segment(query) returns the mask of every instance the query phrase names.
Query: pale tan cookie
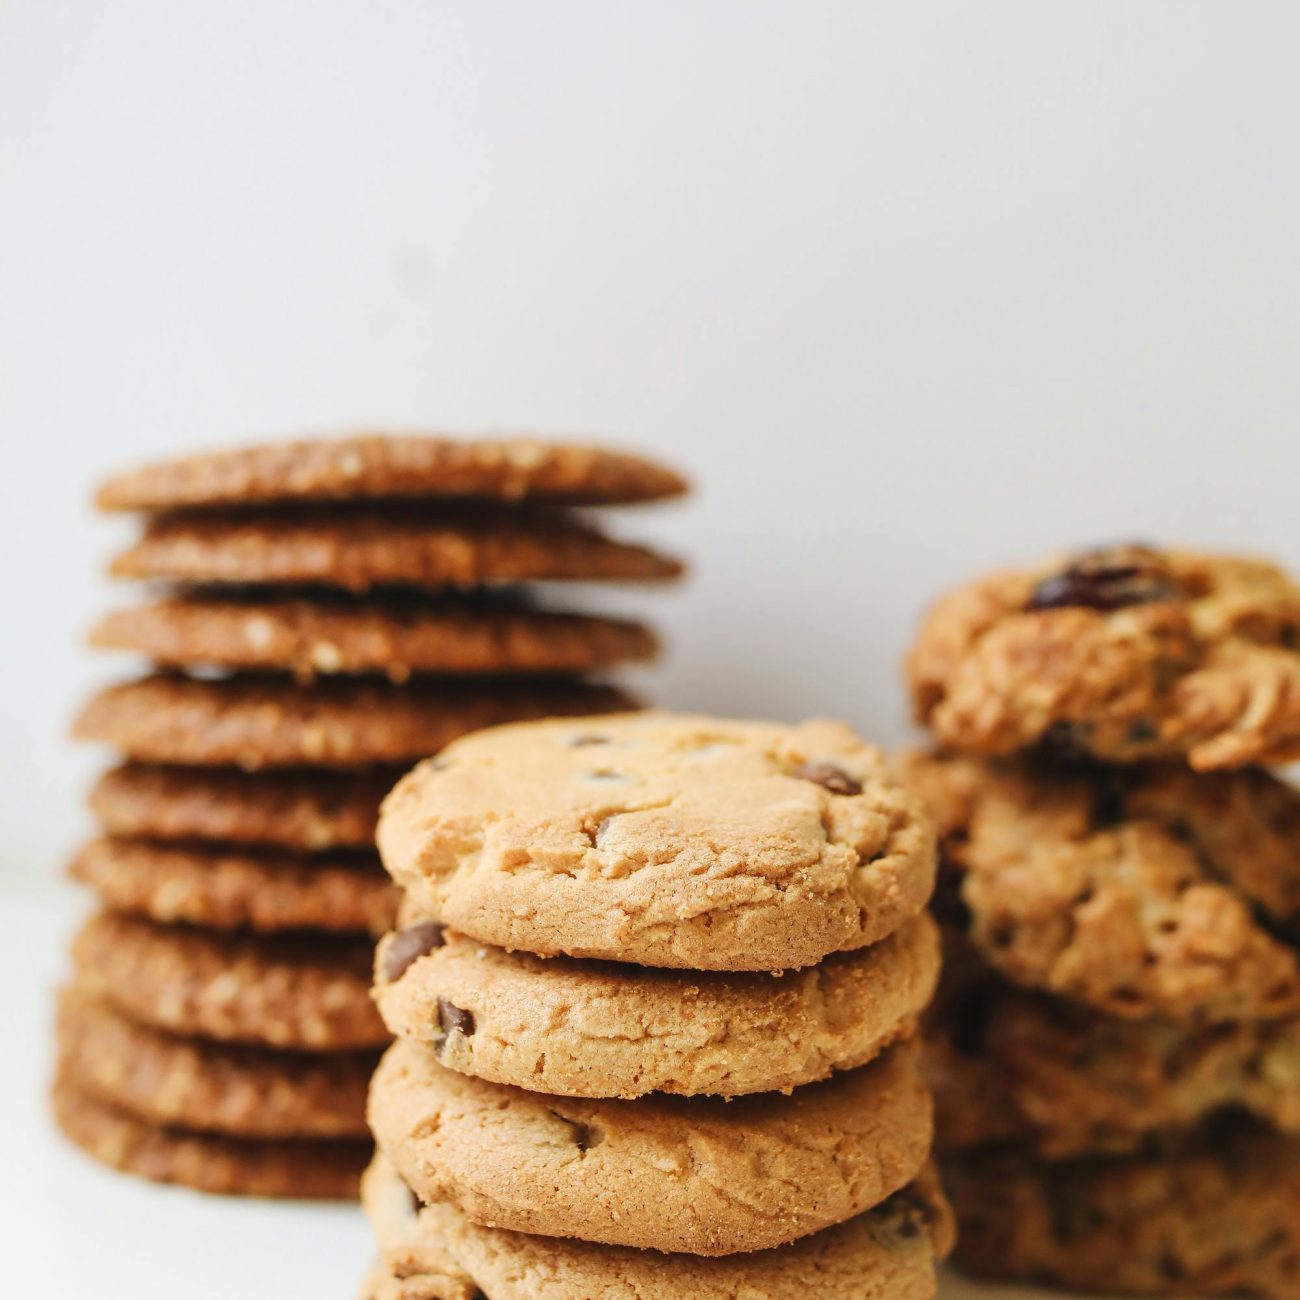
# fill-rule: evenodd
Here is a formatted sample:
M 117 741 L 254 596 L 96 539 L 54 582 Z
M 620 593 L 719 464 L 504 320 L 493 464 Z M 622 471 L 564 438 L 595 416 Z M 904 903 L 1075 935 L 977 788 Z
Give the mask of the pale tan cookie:
M 367 940 L 323 935 L 233 936 L 180 927 L 163 927 L 141 918 L 103 912 L 87 921 L 70 947 L 78 986 L 130 1018 L 162 1030 L 223 1040 L 254 1042 L 276 1047 L 334 1051 L 383 1045 L 389 1039 L 369 996 L 370 945 Z
M 319 594 L 310 597 L 188 594 L 110 613 L 96 624 L 89 635 L 92 646 L 136 652 L 169 667 L 209 666 L 234 669 L 285 669 L 306 680 L 318 675 L 378 673 L 400 683 L 415 673 L 476 674 L 501 673 L 579 673 L 655 657 L 657 640 L 646 625 L 630 621 L 529 608 L 525 603 L 481 600 L 455 602 L 396 596 L 357 598 Z
M 1300 1141 L 1260 1129 L 1228 1134 L 1213 1133 L 1170 1153 L 1039 1165 L 1014 1155 L 973 1156 L 951 1161 L 944 1173 L 961 1225 L 957 1256 L 962 1267 L 987 1278 L 1033 1280 L 1090 1292 L 1202 1297 L 1225 1294 L 1292 1300 L 1300 1293 Z
M 1114 547 L 1027 570 L 996 574 L 950 594 L 931 610 L 907 664 L 916 717 L 946 746 L 998 755 L 1044 743 L 1115 762 L 1178 756 L 1199 770 L 1283 762 L 1300 757 L 1300 587 L 1272 564 L 1254 560 L 1130 546 Z
M 920 1082 L 915 1044 L 900 1045 L 865 1067 L 795 1091 L 736 1099 L 645 1097 L 633 1101 L 560 1098 L 465 1077 L 440 1066 L 427 1046 L 399 1041 L 385 1054 L 372 1085 L 368 1116 L 378 1144 L 424 1201 L 451 1199 L 475 1222 L 531 1233 L 714 1256 L 774 1247 L 851 1218 L 878 1203 L 916 1176 L 928 1159 L 932 1137 L 929 1095 Z M 449 1034 L 473 1035 L 476 1027 L 467 1012 L 447 1016 Z
M 136 1024 L 74 987 L 63 992 L 59 1001 L 57 1036 L 59 1072 L 81 1091 L 106 1105 L 148 1123 L 244 1137 L 366 1137 L 365 1101 L 368 1082 L 377 1058 L 374 1052 L 298 1053 L 179 1037 Z
M 469 737 L 406 776 L 385 802 L 377 838 L 386 866 L 423 912 L 474 938 L 503 948 L 702 970 L 777 970 L 812 965 L 831 952 L 860 948 L 884 938 L 923 907 L 934 882 L 933 828 L 921 808 L 887 773 L 881 754 L 839 723 L 813 722 L 795 726 L 649 713 L 624 717 L 504 727 Z
M 134 759 L 155 763 L 206 766 L 232 763 L 246 770 L 305 765 L 333 768 L 413 762 L 469 731 L 514 719 L 589 714 L 635 706 L 628 695 L 612 686 L 563 680 L 422 681 L 401 686 L 375 680 L 331 680 L 302 685 L 284 677 L 247 675 L 215 680 L 160 674 L 105 689 L 87 703 L 73 726 L 75 738 L 111 744 Z
M 1016 984 L 1052 992 L 1124 1018 L 1156 1016 L 1226 1021 L 1300 1014 L 1300 958 L 1294 910 L 1300 878 L 1300 795 L 1260 772 L 1197 778 L 1168 768 L 1076 769 L 916 756 L 908 763 L 907 776 L 933 807 L 941 824 L 946 861 L 963 874 L 960 896 L 969 912 L 969 938 L 987 962 Z
M 55 1118 L 64 1135 L 93 1158 L 113 1168 L 159 1182 L 175 1183 L 208 1193 L 276 1198 L 354 1199 L 371 1150 L 370 1144 L 359 1140 L 255 1139 L 219 1136 L 150 1125 L 90 1098 L 72 1080 L 58 1079 L 52 1096 Z
M 320 437 L 191 455 L 154 463 L 116 476 L 99 487 L 95 502 L 102 510 L 156 510 L 263 502 L 379 499 L 401 497 L 477 498 L 508 501 L 536 498 L 591 504 L 636 502 L 678 496 L 687 490 L 685 479 L 667 467 L 626 451 L 539 440 L 531 437 L 459 439 L 443 436 L 365 433 L 348 436 Z
M 428 590 L 473 589 L 485 585 L 545 581 L 661 581 L 681 576 L 682 563 L 643 546 L 616 541 L 582 519 L 557 512 L 438 509 L 408 503 L 380 507 L 334 506 L 159 516 L 148 523 L 140 540 L 114 558 L 108 567 L 113 576 L 141 580 L 248 586 L 319 584 L 360 593 L 388 586 L 416 587 Z
M 90 792 L 91 811 L 109 834 L 165 840 L 204 840 L 236 844 L 262 844 L 304 851 L 372 847 L 380 803 L 405 769 L 399 766 L 351 772 L 310 770 L 253 772 L 214 768 L 171 767 L 127 762 L 102 774 Z
M 169 845 L 148 840 L 105 837 L 84 845 L 70 864 L 69 875 L 93 888 L 112 910 L 144 914 L 162 923 L 184 923 L 215 929 L 250 929 L 255 931 L 312 930 L 381 934 L 395 922 L 399 894 L 372 854 L 336 852 L 307 856 L 276 850 L 232 849 L 217 845 Z
M 934 1261 L 952 1248 L 952 1216 L 933 1172 L 926 1168 L 917 1180 L 874 1209 L 846 1223 L 776 1250 L 711 1258 L 596 1245 L 580 1241 L 543 1238 L 476 1225 L 450 1203 L 420 1206 L 393 1166 L 380 1153 L 363 1177 L 362 1201 L 378 1237 L 384 1278 L 378 1296 L 385 1300 L 615 1300 L 930 1300 L 936 1292 Z
M 385 938 L 377 955 L 375 994 L 386 1023 L 394 1034 L 437 1047 L 440 1063 L 463 1073 L 536 1091 L 572 1096 L 633 1098 L 648 1093 L 740 1095 L 793 1088 L 863 1064 L 914 1033 L 918 1015 L 933 995 L 939 964 L 938 934 L 929 918 L 920 915 L 877 945 L 777 977 L 767 973 L 681 972 L 516 953 L 490 948 L 429 922 L 417 922 Z M 457 1011 L 471 1016 L 478 1032 L 448 1034 L 444 1022 Z

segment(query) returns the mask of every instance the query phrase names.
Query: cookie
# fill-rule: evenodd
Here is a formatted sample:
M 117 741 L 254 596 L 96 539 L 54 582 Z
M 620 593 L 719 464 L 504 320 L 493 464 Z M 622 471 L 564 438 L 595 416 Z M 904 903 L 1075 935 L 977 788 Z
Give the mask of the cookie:
M 371 1150 L 369 1143 L 353 1140 L 244 1139 L 152 1126 L 90 1098 L 72 1082 L 61 1078 L 55 1083 L 52 1100 L 55 1118 L 64 1136 L 96 1160 L 113 1168 L 159 1182 L 175 1183 L 208 1193 L 276 1198 L 329 1199 L 354 1199 Z
M 908 765 L 908 777 L 930 803 L 942 827 L 945 859 L 962 874 L 960 895 L 969 915 L 969 937 L 987 963 L 1018 985 L 1045 990 L 1117 1016 L 1231 1021 L 1300 1013 L 1300 954 L 1296 891 L 1300 878 L 1300 795 L 1262 772 L 1200 777 L 1163 767 L 1108 771 L 917 757 Z
M 1038 568 L 995 574 L 947 596 L 929 613 L 907 663 L 915 715 L 945 746 L 992 756 L 1043 744 L 1115 763 L 1176 756 L 1200 771 L 1300 759 L 1300 588 L 1279 568 L 1262 561 L 1122 545 L 1052 562 Z
M 363 1177 L 362 1200 L 378 1237 L 381 1255 L 378 1300 L 572 1300 L 807 1300 L 931 1300 L 936 1291 L 934 1261 L 951 1247 L 952 1216 L 932 1171 L 926 1169 L 916 1181 L 867 1213 L 778 1250 L 716 1258 L 674 1255 L 539 1237 L 476 1225 L 450 1202 L 421 1206 L 391 1164 L 380 1153 Z
M 380 499 L 400 497 L 475 498 L 512 502 L 532 498 L 591 504 L 629 503 L 678 496 L 687 490 L 686 480 L 669 468 L 639 456 L 610 449 L 546 442 L 531 438 L 465 440 L 434 436 L 364 434 L 345 437 L 307 439 L 189 456 L 148 465 L 109 479 L 96 493 L 96 504 L 105 511 L 147 511 L 253 503 Z
M 128 762 L 105 772 L 96 782 L 89 797 L 90 808 L 105 830 L 112 835 L 163 840 L 204 840 L 234 844 L 260 844 L 311 852 L 337 848 L 372 848 L 380 803 L 406 768 L 398 766 L 351 772 L 305 770 L 246 773 L 230 769 L 173 767 Z
M 581 673 L 654 658 L 658 646 L 654 635 L 646 625 L 625 620 L 531 609 L 524 604 L 487 601 L 438 602 L 393 596 L 383 598 L 252 596 L 173 596 L 153 604 L 116 611 L 100 620 L 89 635 L 93 647 L 137 652 L 167 667 L 206 666 L 234 669 L 285 669 L 306 680 L 318 675 L 378 673 L 401 683 L 413 673 L 479 674 L 494 673 Z
M 915 1044 L 900 1045 L 865 1067 L 795 1091 L 736 1099 L 647 1097 L 634 1100 L 565 1099 L 474 1079 L 443 1068 L 427 1046 L 399 1040 L 385 1055 L 372 1082 L 369 1119 L 378 1144 L 424 1201 L 451 1199 L 476 1223 L 536 1234 L 702 1255 L 718 1255 L 772 1248 L 858 1215 L 914 1179 L 928 1159 L 932 1135 L 929 1096 L 920 1082 Z M 473 1018 L 461 1008 L 447 1007 L 443 1017 L 449 1036 L 475 1034 Z
M 504 727 L 466 738 L 404 778 L 385 802 L 377 837 L 385 864 L 422 912 L 482 942 L 503 948 L 698 970 L 777 970 L 812 965 L 831 952 L 860 948 L 883 939 L 921 909 L 932 890 L 934 867 L 933 828 L 918 803 L 887 774 L 881 755 L 839 723 L 815 722 L 796 727 L 649 713 L 625 717 Z
M 577 517 L 552 512 L 436 509 L 414 504 L 390 504 L 382 507 L 344 506 L 157 516 L 147 524 L 140 540 L 111 560 L 110 574 L 128 579 L 250 586 L 317 584 L 359 593 L 386 586 L 465 590 L 487 585 L 542 581 L 662 581 L 680 576 L 681 563 L 645 547 L 616 541 Z
M 767 973 L 687 973 L 516 953 L 490 948 L 428 922 L 411 925 L 382 942 L 376 960 L 375 999 L 390 1030 L 398 1036 L 436 1046 L 442 1065 L 491 1081 L 565 1096 L 634 1098 L 647 1093 L 739 1095 L 789 1089 L 868 1062 L 893 1043 L 913 1036 L 918 1015 L 934 993 L 940 949 L 934 924 L 921 915 L 877 945 L 777 977 Z M 449 1006 L 473 1018 L 475 1034 L 445 1032 Z
M 332 853 L 304 856 L 273 850 L 238 850 L 209 845 L 168 845 L 147 840 L 104 837 L 84 845 L 68 866 L 71 877 L 94 888 L 109 909 L 145 915 L 163 923 L 182 923 L 216 929 L 246 929 L 269 932 L 300 929 L 381 934 L 395 922 L 399 894 L 372 855 Z
M 306 1050 L 333 1051 L 380 1046 L 388 1037 L 369 997 L 370 944 L 366 939 L 323 935 L 234 936 L 154 923 L 122 914 L 102 913 L 89 919 L 75 938 L 71 949 L 78 986 L 88 995 L 104 1001 L 131 1020 L 174 1033 Z
M 612 686 L 562 680 L 422 681 L 400 686 L 373 680 L 332 680 L 303 685 L 282 677 L 249 675 L 213 680 L 158 674 L 102 690 L 87 703 L 73 726 L 76 738 L 111 744 L 135 760 L 184 765 L 234 764 L 244 769 L 309 765 L 337 768 L 410 762 L 432 753 L 465 732 L 519 718 L 589 714 L 635 707 L 629 696 Z
M 961 1267 L 987 1278 L 1035 1280 L 1089 1292 L 1176 1296 L 1247 1295 L 1284 1300 L 1300 1295 L 1300 1139 L 1281 1137 L 1262 1129 L 1225 1136 L 1218 1133 L 1177 1152 L 1042 1165 L 1008 1153 L 970 1157 L 945 1165 L 945 1180 L 961 1225 L 957 1256 Z
M 110 1107 L 149 1124 L 246 1137 L 366 1137 L 365 1098 L 375 1053 L 296 1053 L 177 1037 L 129 1021 L 104 1004 L 73 988 L 64 991 L 59 1000 L 57 1035 L 59 1073 L 85 1094 Z

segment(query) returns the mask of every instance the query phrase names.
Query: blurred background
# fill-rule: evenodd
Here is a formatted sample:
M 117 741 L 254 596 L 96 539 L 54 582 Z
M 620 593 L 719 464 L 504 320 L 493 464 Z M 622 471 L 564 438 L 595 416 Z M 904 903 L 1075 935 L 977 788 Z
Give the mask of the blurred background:
M 840 714 L 890 744 L 908 734 L 896 668 L 921 609 L 936 592 L 976 569 L 1106 539 L 1176 539 L 1272 553 L 1300 567 L 1296 490 L 1300 460 L 1300 82 L 1300 8 L 1283 2 L 993 0 L 908 3 L 443 3 L 438 0 L 246 0 L 178 5 L 167 0 L 0 0 L 0 561 L 3 565 L 0 876 L 40 889 L 82 831 L 82 787 L 102 757 L 73 751 L 63 734 L 78 699 L 115 666 L 79 648 L 85 625 L 116 598 L 97 573 L 122 533 L 89 511 L 92 483 L 116 467 L 186 449 L 353 427 L 551 433 L 639 446 L 689 470 L 700 490 L 689 504 L 626 516 L 624 530 L 685 553 L 695 573 L 685 590 L 625 600 L 668 630 L 672 655 L 651 688 L 663 703 L 754 715 Z

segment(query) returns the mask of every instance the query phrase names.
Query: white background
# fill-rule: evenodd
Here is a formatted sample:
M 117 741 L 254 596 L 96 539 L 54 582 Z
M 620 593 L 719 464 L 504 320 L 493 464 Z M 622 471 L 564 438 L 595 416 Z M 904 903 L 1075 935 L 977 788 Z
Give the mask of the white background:
M 669 543 L 694 561 L 694 581 L 672 596 L 619 595 L 615 604 L 659 619 L 674 651 L 653 689 L 665 703 L 760 715 L 842 714 L 887 743 L 906 734 L 896 666 L 924 601 L 967 572 L 1061 546 L 1118 538 L 1169 538 L 1271 552 L 1300 565 L 1295 421 L 1300 387 L 1300 82 L 1300 9 L 1290 4 L 1187 0 L 928 3 L 527 3 L 0 0 L 0 537 L 4 745 L 0 746 L 0 875 L 34 907 L 83 827 L 79 793 L 100 756 L 72 754 L 62 735 L 78 697 L 104 671 L 77 647 L 86 622 L 113 599 L 95 573 L 121 532 L 91 517 L 86 498 L 97 477 L 145 456 L 267 435 L 358 427 L 542 430 L 631 443 L 680 463 L 700 484 L 691 505 L 627 517 L 625 530 Z M 53 975 L 48 924 L 12 922 L 6 996 Z M 254 1295 L 226 1282 L 162 1280 L 156 1294 Z M 60 1165 L 51 1214 L 74 1211 Z M 104 1263 L 100 1293 L 125 1293 Z

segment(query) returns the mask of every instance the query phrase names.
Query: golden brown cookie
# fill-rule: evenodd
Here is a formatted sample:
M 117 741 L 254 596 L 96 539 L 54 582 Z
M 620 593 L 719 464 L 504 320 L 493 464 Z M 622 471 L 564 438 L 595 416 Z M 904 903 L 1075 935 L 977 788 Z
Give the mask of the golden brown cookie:
M 487 947 L 429 922 L 417 922 L 387 937 L 377 954 L 375 994 L 381 1012 L 394 1034 L 437 1047 L 441 1064 L 467 1074 L 532 1090 L 569 1096 L 633 1098 L 648 1093 L 740 1095 L 793 1088 L 866 1063 L 892 1044 L 912 1036 L 920 1012 L 933 994 L 940 962 L 936 928 L 921 915 L 878 944 L 776 977 L 768 973 L 678 972 L 556 957 L 547 959 Z M 450 1007 L 473 1019 L 475 1034 L 446 1032 Z
M 208 1193 L 276 1198 L 353 1199 L 357 1195 L 360 1176 L 371 1154 L 370 1143 L 356 1140 L 253 1139 L 211 1135 L 149 1125 L 88 1097 L 72 1081 L 62 1078 L 55 1082 L 52 1100 L 56 1120 L 65 1137 L 101 1163 L 154 1181 L 175 1183 Z
M 377 838 L 386 866 L 424 914 L 497 947 L 701 970 L 781 970 L 814 964 L 828 954 L 878 943 L 924 906 L 933 885 L 934 843 L 929 817 L 886 771 L 882 755 L 839 723 L 815 722 L 796 727 L 656 713 L 503 727 L 468 737 L 405 777 L 385 803 Z
M 289 770 L 248 773 L 220 768 L 171 767 L 129 762 L 104 772 L 92 789 L 89 801 L 92 812 L 109 834 L 160 840 L 204 840 L 235 844 L 262 844 L 309 852 L 337 848 L 371 848 L 381 800 L 406 769 L 399 766 L 352 772 Z
M 969 914 L 969 938 L 989 964 L 1018 985 L 1042 989 L 1127 1019 L 1155 1016 L 1225 1021 L 1300 1014 L 1300 912 L 1300 793 L 1260 772 L 1195 776 L 1173 766 L 1106 770 L 917 756 L 908 763 L 907 777 L 929 802 L 941 825 L 946 861 L 962 874 L 960 896 Z
M 429 1047 L 400 1040 L 384 1056 L 373 1081 L 368 1116 L 378 1144 L 423 1201 L 451 1200 L 475 1222 L 523 1232 L 702 1255 L 717 1255 L 770 1248 L 819 1231 L 870 1209 L 917 1176 L 928 1159 L 932 1135 L 929 1097 L 920 1080 L 914 1043 L 898 1046 L 867 1066 L 794 1091 L 736 1099 L 644 1097 L 631 1101 L 558 1098 L 463 1076 L 440 1066 Z M 475 1026 L 467 1011 L 447 1015 L 449 1035 L 473 1035 Z
M 103 912 L 89 919 L 74 940 L 71 949 L 78 987 L 133 1020 L 174 1033 L 315 1051 L 335 1051 L 380 1046 L 388 1037 L 369 996 L 370 943 L 367 939 L 320 935 L 233 936 L 180 927 L 163 927 L 141 918 Z
M 73 728 L 76 738 L 109 743 L 136 760 L 184 765 L 234 764 L 246 770 L 303 765 L 337 768 L 406 762 L 431 754 L 465 732 L 519 718 L 590 714 L 635 707 L 629 696 L 612 686 L 562 680 L 422 681 L 401 686 L 375 680 L 332 680 L 300 685 L 287 678 L 248 675 L 214 680 L 159 674 L 105 689 L 86 703 Z
M 915 715 L 947 747 L 995 756 L 1042 744 L 1115 762 L 1179 756 L 1200 770 L 1284 762 L 1300 757 L 1300 588 L 1279 568 L 1261 561 L 1125 545 L 982 579 L 940 600 L 926 620 L 907 664 Z
M 466 440 L 440 436 L 361 434 L 342 437 L 305 439 L 188 456 L 148 465 L 112 478 L 100 487 L 95 501 L 102 510 L 156 510 L 265 502 L 383 499 L 401 497 L 478 498 L 509 502 L 533 498 L 592 504 L 637 502 L 681 495 L 688 486 L 683 478 L 667 467 L 628 452 L 524 438 Z
M 848 1300 L 932 1300 L 936 1290 L 934 1262 L 952 1247 L 951 1212 L 930 1169 L 881 1205 L 851 1221 L 776 1250 L 712 1258 L 595 1245 L 580 1241 L 542 1238 L 476 1225 L 450 1203 L 421 1206 L 383 1154 L 377 1156 L 363 1178 L 363 1203 L 379 1240 L 381 1259 L 376 1300 L 570 1300 Z
M 300 1137 L 366 1137 L 365 1102 L 368 1083 L 378 1056 L 373 1052 L 299 1053 L 179 1037 L 136 1024 L 74 987 L 63 992 L 59 1001 L 57 1036 L 59 1072 L 83 1093 L 112 1108 L 150 1124 L 245 1137 L 291 1138 Z
M 390 504 L 382 507 L 334 506 L 159 516 L 149 521 L 140 540 L 113 559 L 109 571 L 116 577 L 189 583 L 251 586 L 316 584 L 360 593 L 389 585 L 438 590 L 538 581 L 663 581 L 681 575 L 681 562 L 641 546 L 616 541 L 578 517 L 553 512 L 446 509 L 410 504 Z
M 1213 1133 L 1172 1151 L 1125 1158 L 1039 1164 L 1008 1153 L 965 1157 L 945 1165 L 945 1180 L 960 1222 L 957 1258 L 961 1266 L 982 1277 L 1038 1281 L 1089 1292 L 1174 1296 L 1247 1295 L 1274 1300 L 1293 1300 L 1300 1292 L 1300 1141 L 1255 1129 L 1231 1134 Z
M 99 620 L 89 637 L 95 647 L 132 651 L 168 667 L 208 666 L 233 669 L 289 670 L 302 680 L 321 675 L 375 673 L 401 683 L 415 673 L 474 674 L 507 673 L 580 673 L 653 658 L 658 648 L 655 636 L 643 623 L 534 609 L 520 603 L 481 600 L 452 602 L 413 597 L 263 596 L 231 595 L 175 595 L 153 604 L 119 610 Z

